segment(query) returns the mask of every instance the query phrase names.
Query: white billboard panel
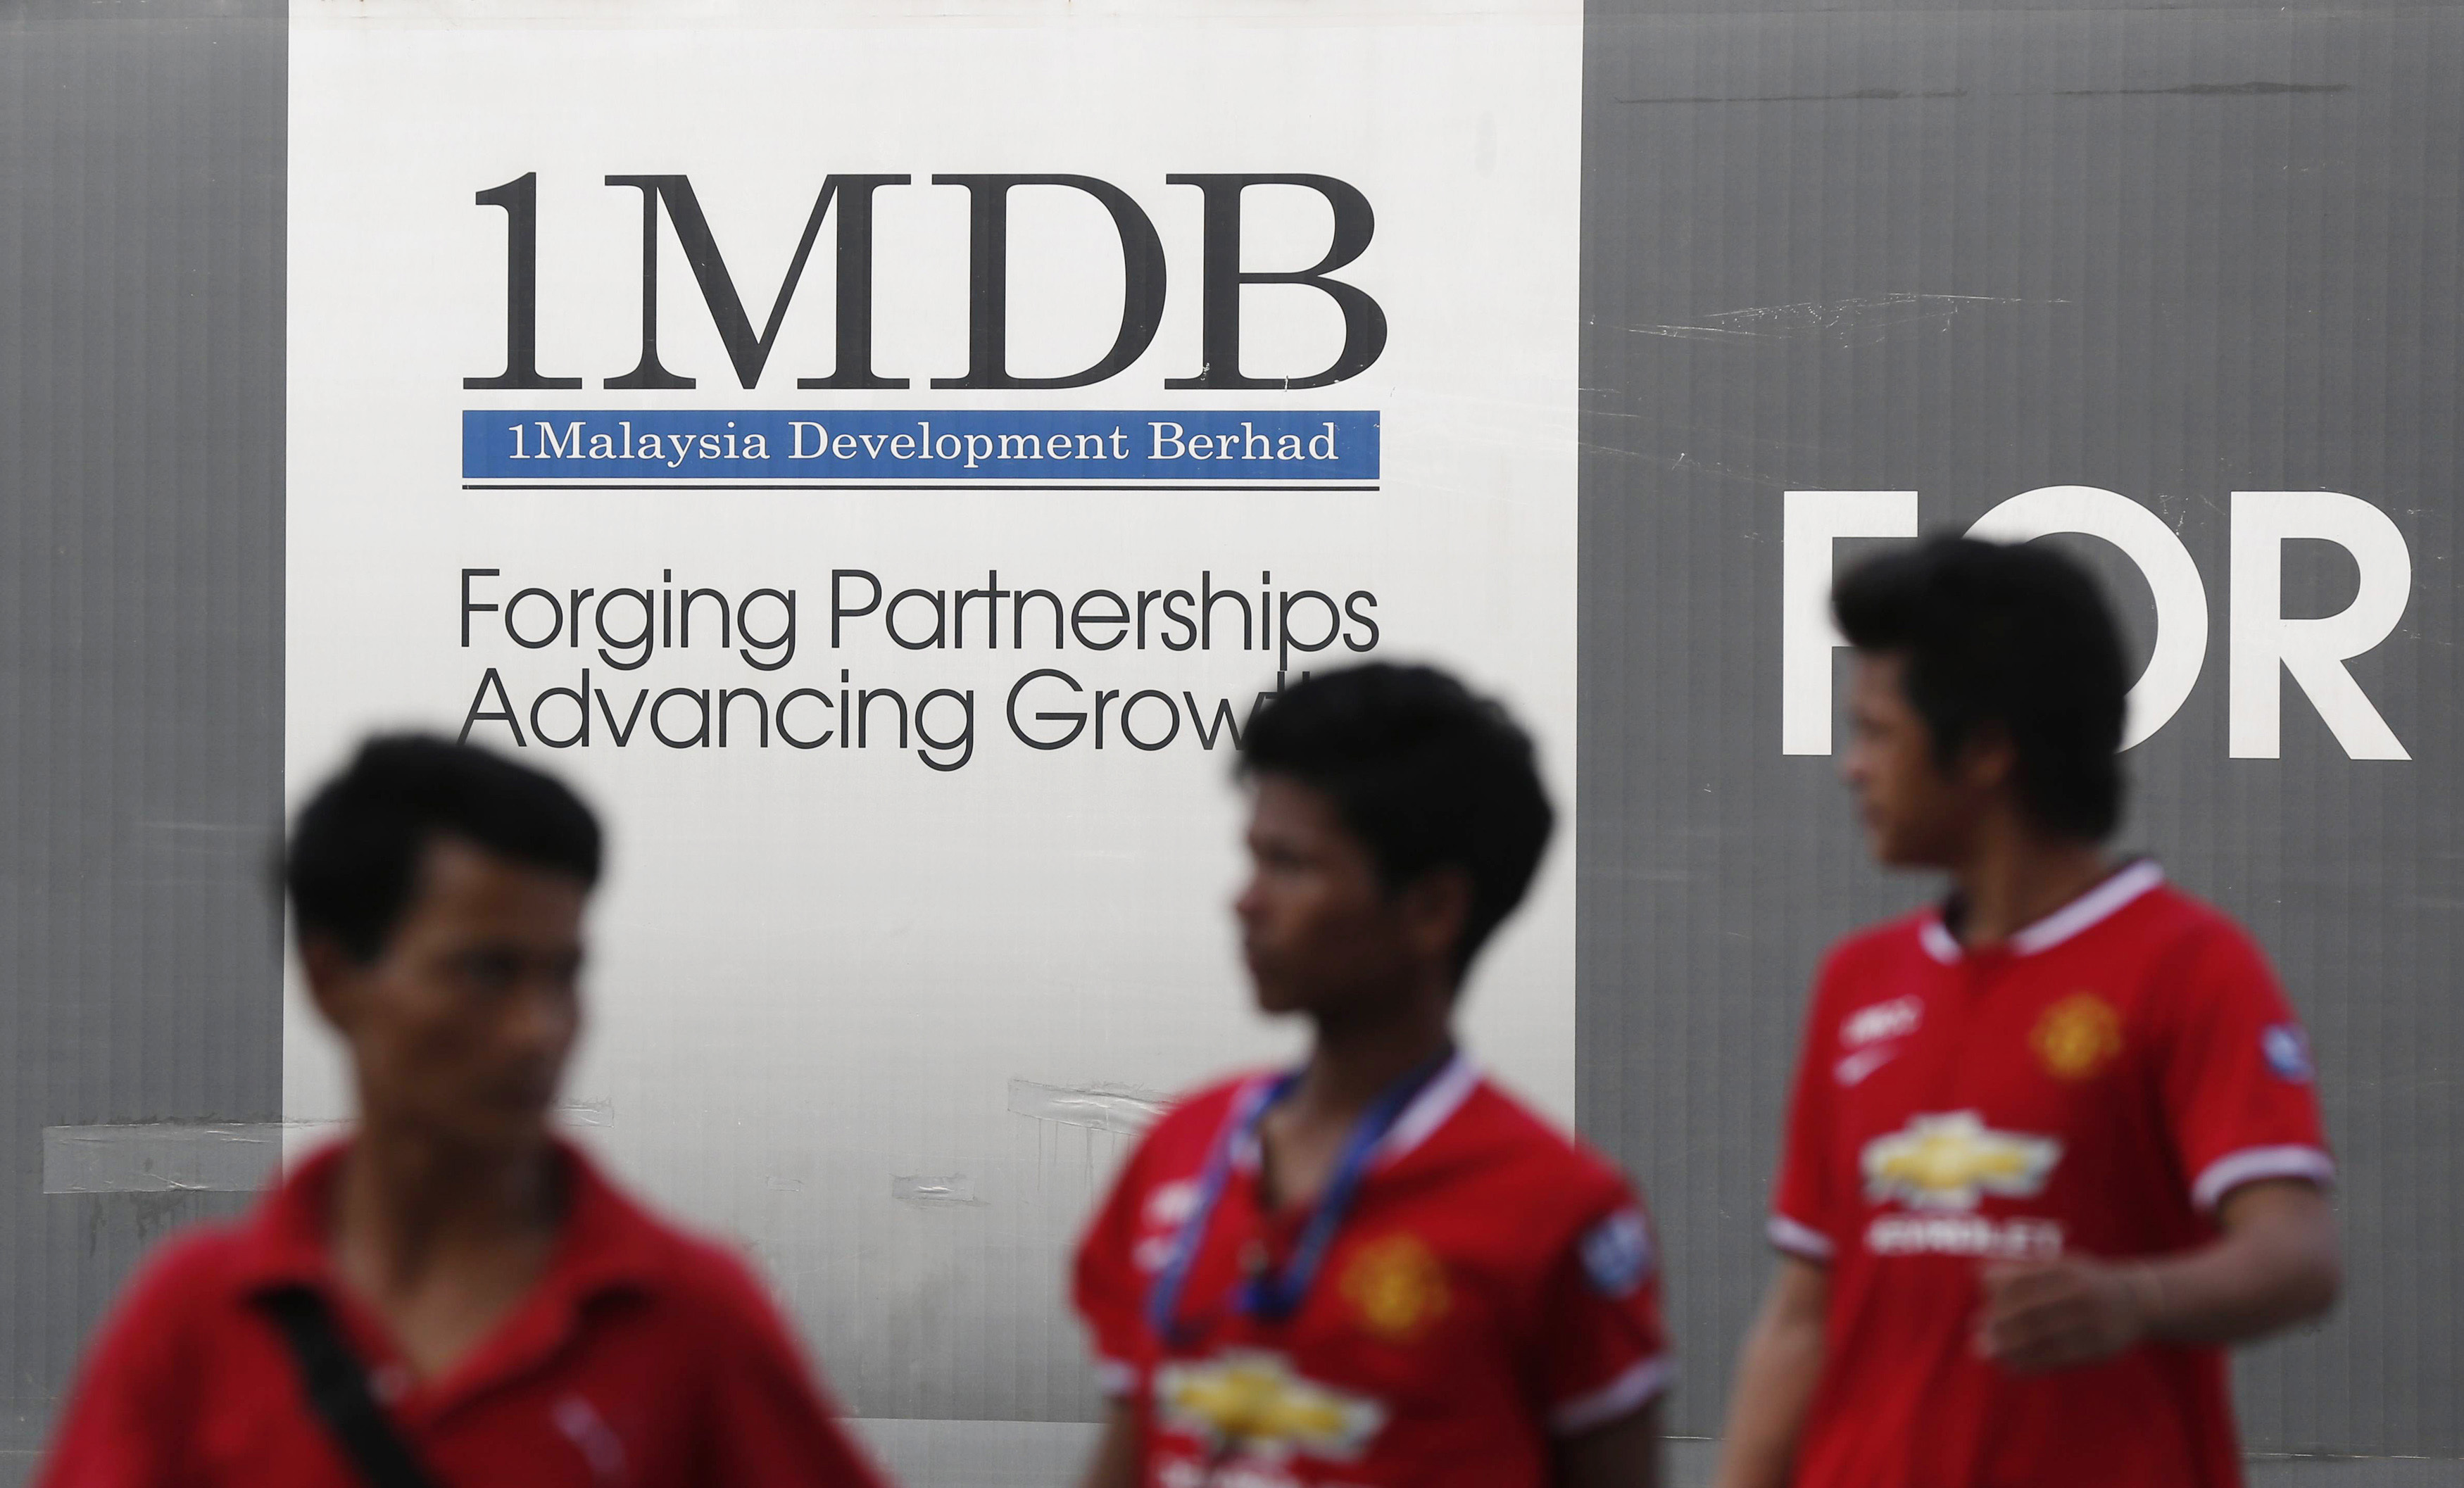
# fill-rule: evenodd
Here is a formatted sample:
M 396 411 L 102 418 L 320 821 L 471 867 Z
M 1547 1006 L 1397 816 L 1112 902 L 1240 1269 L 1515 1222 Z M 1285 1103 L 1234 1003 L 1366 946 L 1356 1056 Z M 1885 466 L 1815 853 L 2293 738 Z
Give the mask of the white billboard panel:
M 1130 1132 L 1167 1091 L 1296 1046 L 1249 1012 L 1226 912 L 1240 868 L 1234 736 L 1278 676 L 1367 657 L 1440 660 L 1509 701 L 1540 736 L 1567 825 L 1532 902 L 1478 970 L 1467 1014 L 1472 1044 L 1511 1083 L 1570 1117 L 1573 1083 L 1573 774 L 1579 6 L 1121 5 L 1102 7 L 327 5 L 301 0 L 291 36 L 287 752 L 295 798 L 381 725 L 459 733 L 564 774 L 610 818 L 614 869 L 595 909 L 589 1035 L 567 1091 L 587 1135 L 640 1189 L 755 1250 L 853 1408 L 865 1415 L 1068 1419 L 1090 1402 L 1061 1300 L 1065 1248 Z M 288 1118 L 345 1115 L 345 1074 L 296 996 L 284 1046 Z

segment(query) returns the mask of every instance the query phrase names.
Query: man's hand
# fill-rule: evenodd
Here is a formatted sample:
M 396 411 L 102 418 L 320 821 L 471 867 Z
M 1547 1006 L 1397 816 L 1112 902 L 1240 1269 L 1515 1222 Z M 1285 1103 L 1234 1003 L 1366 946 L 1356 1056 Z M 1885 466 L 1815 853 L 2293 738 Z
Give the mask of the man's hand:
M 2038 1373 L 2101 1362 L 2121 1353 L 2148 1335 L 2159 1298 L 2155 1274 L 2145 1264 L 2107 1265 L 2081 1258 L 2050 1261 L 1993 1264 L 1982 1272 L 1983 1298 L 1974 1342 L 1978 1354 L 2018 1373 Z
M 2204 1247 L 2161 1258 L 2107 1263 L 2082 1258 L 1986 1267 L 1975 1334 L 1976 1352 L 2017 1372 L 2034 1373 L 2100 1362 L 2149 1338 L 2208 1345 L 2243 1343 L 2321 1313 L 2333 1303 L 2342 1272 L 2333 1212 L 2323 1192 L 2307 1180 L 2262 1180 L 2231 1191 L 2219 1206 L 2220 1238 Z

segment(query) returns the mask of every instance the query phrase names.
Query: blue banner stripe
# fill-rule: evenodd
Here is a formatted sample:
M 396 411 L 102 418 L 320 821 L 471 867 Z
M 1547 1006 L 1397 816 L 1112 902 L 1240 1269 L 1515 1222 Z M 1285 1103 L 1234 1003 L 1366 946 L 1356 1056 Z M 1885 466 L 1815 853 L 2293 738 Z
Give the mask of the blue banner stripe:
M 471 410 L 463 413 L 463 472 L 465 479 L 681 481 L 743 480 L 925 480 L 964 483 L 996 480 L 1221 482 L 1375 480 L 1379 473 L 1379 414 L 1362 410 L 1196 411 L 1030 410 Z

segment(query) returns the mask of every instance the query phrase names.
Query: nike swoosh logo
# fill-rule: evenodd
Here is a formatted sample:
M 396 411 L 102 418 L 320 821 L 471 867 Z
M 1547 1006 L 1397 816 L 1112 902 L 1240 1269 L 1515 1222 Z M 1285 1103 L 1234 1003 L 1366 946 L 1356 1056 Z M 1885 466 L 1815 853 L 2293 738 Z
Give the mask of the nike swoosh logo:
M 1839 1060 L 1835 1066 L 1835 1075 L 1838 1083 L 1844 1086 L 1854 1086 L 1902 1051 L 1898 1045 L 1885 1045 L 1858 1051 Z

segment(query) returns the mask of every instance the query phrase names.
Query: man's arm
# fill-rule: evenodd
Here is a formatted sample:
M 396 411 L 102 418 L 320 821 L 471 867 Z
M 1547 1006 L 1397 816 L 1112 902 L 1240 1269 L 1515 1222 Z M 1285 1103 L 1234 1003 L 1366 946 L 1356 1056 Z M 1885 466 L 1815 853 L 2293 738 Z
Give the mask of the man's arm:
M 1988 1268 L 1977 1332 L 1978 1352 L 2019 1372 L 2041 1372 L 2101 1361 L 2147 1339 L 2214 1346 L 2246 1342 L 2326 1311 L 2341 1287 L 2340 1249 L 2332 1209 L 2323 1192 L 2305 1180 L 2274 1180 L 2250 1183 L 2225 1195 L 2217 1213 L 2224 1235 L 2207 1247 L 2164 1260 L 2111 1262 L 2080 1258 Z
M 1718 1488 L 1778 1488 L 1787 1482 L 1799 1433 L 1822 1369 L 1830 1279 L 1824 1266 L 1784 1254 L 1762 1307 L 1746 1339 L 1734 1382 L 1720 1467 L 1714 1480 Z
M 1661 1432 L 1660 1402 L 1656 1400 L 1612 1422 L 1559 1442 L 1555 1451 L 1552 1477 L 1553 1488 L 1659 1488 Z
M 1137 1409 L 1131 1401 L 1116 1399 L 1111 1403 L 1098 1446 L 1081 1480 L 1082 1488 L 1137 1488 L 1140 1462 L 1140 1425 Z

